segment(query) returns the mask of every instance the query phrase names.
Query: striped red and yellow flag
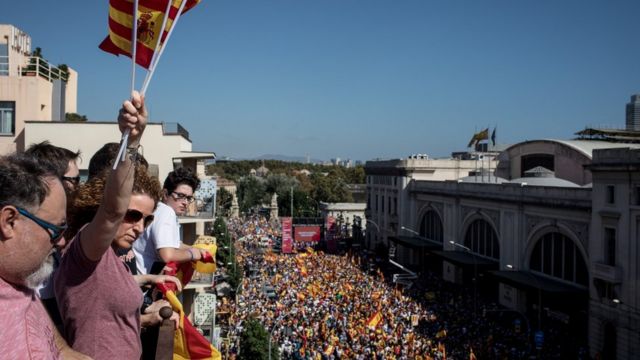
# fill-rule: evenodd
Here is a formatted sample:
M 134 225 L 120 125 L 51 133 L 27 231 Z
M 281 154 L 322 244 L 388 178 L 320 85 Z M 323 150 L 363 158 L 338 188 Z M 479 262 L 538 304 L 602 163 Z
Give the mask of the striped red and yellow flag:
M 136 63 L 141 66 L 148 69 L 159 39 L 162 35 L 162 42 L 166 37 L 169 30 L 173 26 L 173 22 L 183 1 L 187 1 L 183 10 L 182 14 L 198 4 L 201 0 L 172 0 L 165 28 L 161 29 L 167 5 L 169 0 L 139 0 L 139 5 L 137 11 L 137 30 Z M 131 57 L 131 43 L 133 23 L 133 0 L 109 0 L 109 36 L 98 46 L 102 50 L 117 56 L 122 55 Z
M 221 360 L 221 353 L 212 345 L 198 332 L 185 315 L 182 305 L 173 291 L 162 284 L 159 284 L 158 287 L 164 294 L 174 311 L 178 313 L 180 317 L 179 322 L 179 326 L 174 335 L 174 347 L 173 360 L 191 360 L 196 359 Z
M 382 320 L 382 315 L 380 311 L 377 311 L 376 313 L 371 316 L 367 323 L 367 327 L 371 329 L 375 329 Z

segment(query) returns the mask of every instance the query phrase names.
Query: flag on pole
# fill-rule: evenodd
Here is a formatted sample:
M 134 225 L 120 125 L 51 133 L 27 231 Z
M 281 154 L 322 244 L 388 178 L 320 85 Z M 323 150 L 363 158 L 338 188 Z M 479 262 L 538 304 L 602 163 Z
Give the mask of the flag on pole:
M 179 314 L 179 326 L 174 335 L 174 345 L 173 360 L 180 360 L 207 359 L 214 360 L 221 360 L 221 354 L 216 348 L 211 345 L 203 335 L 198 332 L 185 315 L 182 305 L 173 291 L 163 284 L 159 284 L 158 289 L 162 291 L 173 310 Z
M 172 27 L 182 1 L 187 1 L 182 14 L 198 4 L 201 0 L 173 0 L 164 29 L 161 29 L 166 10 L 168 4 L 167 0 L 139 0 L 139 5 L 137 11 L 137 28 L 136 63 L 145 68 L 149 69 L 156 46 L 161 36 L 163 41 Z M 131 57 L 133 20 L 133 0 L 109 0 L 109 34 L 99 46 L 101 50 L 118 56 L 123 55 Z
M 496 142 L 496 134 L 497 126 L 493 129 L 491 137 L 492 144 L 495 148 Z
M 477 133 L 475 133 L 471 139 L 468 144 L 468 148 L 474 146 L 479 142 L 483 140 L 487 140 L 489 136 L 489 130 L 490 129 L 486 128 L 485 129 Z

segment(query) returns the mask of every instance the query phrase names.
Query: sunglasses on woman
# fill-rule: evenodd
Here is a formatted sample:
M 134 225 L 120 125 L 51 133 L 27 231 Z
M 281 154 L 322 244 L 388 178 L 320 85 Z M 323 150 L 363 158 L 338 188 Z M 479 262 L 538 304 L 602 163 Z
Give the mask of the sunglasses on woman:
M 136 223 L 140 221 L 140 220 L 144 218 L 144 226 L 145 228 L 149 226 L 153 221 L 154 219 L 154 215 L 149 215 L 145 217 L 143 213 L 137 210 L 133 209 L 128 209 L 126 213 L 125 214 L 124 221 L 128 223 Z

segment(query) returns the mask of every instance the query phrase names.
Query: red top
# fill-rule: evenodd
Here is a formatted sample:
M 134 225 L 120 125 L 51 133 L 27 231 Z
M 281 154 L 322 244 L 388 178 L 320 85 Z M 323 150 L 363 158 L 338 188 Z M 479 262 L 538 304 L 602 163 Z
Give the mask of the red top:
M 87 258 L 82 250 L 79 232 L 73 240 L 64 256 L 55 277 L 54 284 L 59 308 L 63 321 L 66 340 L 73 349 L 97 359 L 139 359 L 141 355 L 140 330 L 140 308 L 143 302 L 143 295 L 127 266 L 119 259 L 113 249 L 108 249 L 99 261 L 95 262 Z

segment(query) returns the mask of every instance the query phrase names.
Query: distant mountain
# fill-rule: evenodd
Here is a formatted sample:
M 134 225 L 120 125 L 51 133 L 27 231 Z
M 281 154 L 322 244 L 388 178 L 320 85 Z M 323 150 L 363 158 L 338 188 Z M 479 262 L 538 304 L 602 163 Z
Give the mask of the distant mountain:
M 303 156 L 291 156 L 272 154 L 265 154 L 262 155 L 248 160 L 276 160 L 280 161 L 291 162 L 306 163 L 307 159 Z M 321 163 L 324 161 L 322 160 L 310 158 L 309 161 L 312 163 Z

